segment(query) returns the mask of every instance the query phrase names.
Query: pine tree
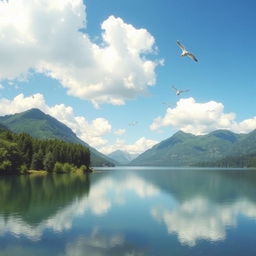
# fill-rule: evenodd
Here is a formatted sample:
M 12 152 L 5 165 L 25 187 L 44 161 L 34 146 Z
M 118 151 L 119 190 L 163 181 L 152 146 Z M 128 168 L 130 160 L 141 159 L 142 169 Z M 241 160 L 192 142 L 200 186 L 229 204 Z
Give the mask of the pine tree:
M 42 170 L 44 167 L 43 158 L 44 156 L 42 150 L 40 149 L 39 151 L 34 153 L 32 157 L 31 165 L 31 169 L 36 170 Z
M 48 152 L 45 156 L 44 160 L 43 161 L 44 168 L 45 170 L 50 172 L 53 171 L 54 166 L 55 162 L 52 152 Z

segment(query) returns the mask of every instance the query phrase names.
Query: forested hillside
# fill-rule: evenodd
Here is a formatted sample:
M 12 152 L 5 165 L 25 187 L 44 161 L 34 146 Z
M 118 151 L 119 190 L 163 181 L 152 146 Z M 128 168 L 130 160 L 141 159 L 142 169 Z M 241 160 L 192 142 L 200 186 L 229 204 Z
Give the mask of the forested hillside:
M 196 136 L 192 134 L 186 133 L 179 131 L 169 138 L 155 145 L 143 153 L 134 160 L 130 162 L 130 165 L 159 166 L 216 166 L 224 167 L 227 166 L 235 166 L 239 167 L 244 166 L 255 166 L 256 142 L 256 130 L 253 131 L 247 134 L 239 134 L 226 130 L 217 130 L 208 134 Z
M 256 166 L 256 153 L 251 153 L 253 154 L 248 154 L 237 156 L 228 156 L 221 159 L 217 161 L 211 162 L 202 162 L 195 164 L 196 166 L 205 167 L 228 167 L 226 168 L 233 167 L 241 168 L 246 167 L 251 167 L 255 168 Z
M 37 170 L 45 170 L 49 172 L 54 171 L 60 172 L 61 171 L 68 171 L 74 168 L 81 168 L 84 170 L 88 170 L 90 163 L 90 153 L 89 149 L 79 144 L 69 143 L 56 139 L 44 140 L 32 138 L 30 135 L 24 133 L 18 134 L 12 132 L 8 130 L 2 125 L 0 128 L 0 173 L 2 174 L 23 173 L 30 169 Z
M 73 143 L 80 144 L 84 146 L 90 150 L 90 157 L 92 166 L 113 166 L 114 162 L 106 156 L 95 149 L 85 142 L 78 138 L 74 132 L 67 126 L 51 116 L 46 114 L 38 109 L 34 108 L 23 112 L 11 115 L 0 116 L 0 123 L 6 127 L 11 131 L 15 133 L 26 133 L 37 139 L 55 139 L 64 141 L 69 143 Z

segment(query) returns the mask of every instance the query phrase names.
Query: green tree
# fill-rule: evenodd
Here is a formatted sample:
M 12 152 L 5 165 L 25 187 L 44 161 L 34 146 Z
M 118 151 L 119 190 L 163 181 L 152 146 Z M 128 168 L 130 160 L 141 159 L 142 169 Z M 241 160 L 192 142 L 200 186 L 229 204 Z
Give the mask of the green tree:
M 59 162 L 56 162 L 53 169 L 54 172 L 59 173 L 63 172 L 63 164 Z
M 10 172 L 12 169 L 12 165 L 10 161 L 9 160 L 5 160 L 1 162 L 0 165 L 0 171 L 1 173 L 6 172 Z
M 3 173 L 3 171 L 7 173 L 14 173 L 19 171 L 19 167 L 22 163 L 22 157 L 18 150 L 17 151 L 17 146 L 15 143 L 11 143 L 7 141 L 0 141 L 0 169 Z
M 66 173 L 70 173 L 75 167 L 68 163 L 64 163 L 63 167 L 63 171 Z
M 20 173 L 24 174 L 27 173 L 28 169 L 26 165 L 24 164 L 22 164 L 19 169 Z
M 50 172 L 53 171 L 54 166 L 55 162 L 52 152 L 48 152 L 45 156 L 44 160 L 43 161 L 44 168 L 45 170 Z
M 30 166 L 33 153 L 32 137 L 27 134 L 23 133 L 19 135 L 18 136 L 17 140 L 18 146 L 18 148 L 23 157 L 23 159 L 24 163 L 28 166 Z
M 0 129 L 0 172 L 13 173 L 24 171 L 28 168 L 37 170 L 44 169 L 48 171 L 53 171 L 56 162 L 65 163 L 67 164 L 62 164 L 62 169 L 66 172 L 70 172 L 74 169 L 82 165 L 82 169 L 88 168 L 90 164 L 90 153 L 89 149 L 79 144 L 70 143 L 55 139 L 47 140 L 36 139 L 24 133 L 22 134 L 17 134 L 5 130 L 7 129 Z M 57 170 L 61 166 L 57 164 Z
M 42 170 L 44 168 L 43 159 L 44 156 L 42 150 L 40 149 L 39 151 L 34 153 L 32 157 L 31 165 L 31 169 L 36 170 Z

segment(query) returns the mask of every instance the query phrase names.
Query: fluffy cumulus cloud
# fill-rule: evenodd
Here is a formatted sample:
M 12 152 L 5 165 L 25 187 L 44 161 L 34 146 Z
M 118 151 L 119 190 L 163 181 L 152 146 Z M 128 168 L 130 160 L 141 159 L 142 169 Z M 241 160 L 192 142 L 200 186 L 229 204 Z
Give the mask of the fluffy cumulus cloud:
M 45 0 L 41 1 L 35 0 L 10 0 L 0 2 L 0 79 L 18 79 L 26 77 L 29 73 L 39 72 L 58 80 L 67 90 L 68 94 L 91 101 L 96 106 L 102 103 L 110 103 L 116 105 L 124 104 L 126 100 L 131 99 L 146 92 L 148 86 L 155 85 L 155 68 L 161 61 L 147 57 L 156 52 L 154 37 L 145 29 L 138 29 L 131 25 L 124 22 L 121 18 L 110 16 L 101 24 L 102 33 L 101 37 L 102 41 L 99 45 L 92 41 L 87 33 L 81 31 L 86 31 L 86 7 L 82 0 Z
M 150 127 L 151 130 L 157 130 L 162 127 L 171 126 L 182 131 L 190 133 L 197 135 L 201 135 L 206 134 L 214 130 L 219 129 L 228 129 L 238 133 L 246 133 L 251 131 L 256 128 L 256 117 L 239 122 L 235 121 L 236 115 L 233 113 L 225 113 L 223 104 L 219 102 L 212 101 L 201 103 L 196 102 L 194 98 L 190 97 L 191 98 L 183 98 L 178 101 L 176 107 L 172 108 L 168 107 L 164 116 L 160 116 L 154 119 Z
M 104 118 L 97 118 L 89 122 L 85 117 L 81 116 L 76 116 L 74 112 L 72 107 L 66 106 L 63 104 L 55 105 L 51 107 L 46 104 L 45 100 L 43 95 L 38 93 L 31 96 L 26 97 L 22 94 L 17 95 L 16 97 L 11 100 L 4 98 L 0 98 L 0 115 L 15 114 L 33 108 L 39 108 L 44 112 L 52 116 L 69 127 L 75 132 L 78 137 L 86 142 L 90 145 L 94 147 L 100 147 L 106 144 L 107 140 L 103 137 L 112 131 L 112 127 L 108 120 Z
M 121 150 L 127 152 L 128 152 L 132 155 L 138 155 L 150 148 L 157 143 L 159 142 L 154 140 L 153 140 L 145 138 L 146 137 L 141 137 L 132 144 L 126 144 L 125 140 L 118 138 L 115 142 L 115 143 L 111 145 L 107 145 L 102 147 L 101 150 L 104 154 L 109 154 L 117 150 Z
M 121 136 L 125 134 L 126 130 L 124 129 L 119 129 L 115 131 L 114 134 L 118 136 Z
M 143 152 L 158 142 L 144 137 L 140 138 L 132 144 L 127 144 L 126 141 L 119 138 L 117 138 L 114 144 L 108 144 L 110 143 L 106 138 L 107 135 L 113 134 L 116 136 L 120 136 L 125 133 L 125 129 L 119 129 L 112 131 L 113 130 L 112 126 L 108 120 L 102 117 L 99 117 L 89 122 L 85 117 L 81 116 L 76 116 L 72 107 L 63 104 L 59 104 L 52 106 L 48 106 L 43 95 L 39 93 L 26 97 L 22 94 L 18 95 L 12 99 L 0 98 L 0 116 L 5 115 L 13 114 L 28 110 L 32 108 L 37 108 L 48 114 L 52 116 L 69 127 L 78 137 L 90 145 L 96 148 L 103 153 L 108 154 L 118 149 L 123 150 L 135 155 L 139 154 Z

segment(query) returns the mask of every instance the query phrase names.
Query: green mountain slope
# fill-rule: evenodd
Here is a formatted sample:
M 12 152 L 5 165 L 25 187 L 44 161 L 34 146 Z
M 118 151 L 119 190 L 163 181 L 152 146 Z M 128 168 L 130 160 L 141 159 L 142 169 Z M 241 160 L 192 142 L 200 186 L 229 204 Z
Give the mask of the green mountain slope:
M 249 145 L 252 141 L 256 140 L 256 133 L 251 135 L 236 134 L 227 130 L 218 130 L 206 135 L 197 136 L 179 131 L 171 137 L 154 146 L 136 158 L 135 160 L 131 161 L 130 165 L 143 165 L 150 166 L 148 165 L 161 166 L 190 166 L 200 162 L 212 162 L 220 159 L 230 154 L 234 154 L 236 149 L 241 148 L 245 149 L 245 143 L 251 151 L 256 151 L 255 143 Z
M 1 124 L 0 125 L 0 131 L 4 130 L 8 130 L 9 129 L 5 126 Z
M 81 140 L 73 133 L 71 129 L 66 126 L 65 125 L 49 115 L 45 114 L 38 109 L 33 109 L 17 114 L 0 117 L 0 122 L 7 127 L 12 131 L 16 133 L 20 133 L 25 132 L 29 134 L 34 137 L 41 139 L 46 139 L 44 138 L 52 139 L 56 138 L 61 139 L 65 141 L 76 143 L 81 143 Z
M 94 166 L 110 165 L 114 165 L 113 161 L 106 156 L 101 153 L 78 138 L 74 132 L 68 127 L 51 116 L 44 113 L 38 109 L 30 109 L 30 110 L 17 114 L 4 116 L 0 117 L 0 124 L 5 126 L 12 131 L 16 133 L 20 133 L 24 132 L 29 134 L 33 137 L 43 139 L 60 139 L 64 141 L 69 142 L 81 144 L 86 146 L 90 148 L 91 156 L 91 165 Z
M 234 145 L 229 153 L 225 155 L 220 159 L 216 161 L 208 161 L 200 162 L 199 165 L 202 166 L 228 167 L 256 167 L 256 130 L 253 131 L 247 134 L 241 135 L 240 138 Z
M 244 134 L 242 138 L 235 146 L 232 150 L 231 155 L 242 155 L 251 154 L 256 152 L 256 130 L 253 131 L 247 134 Z

